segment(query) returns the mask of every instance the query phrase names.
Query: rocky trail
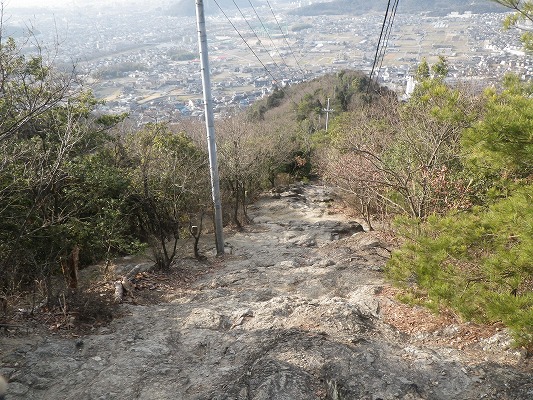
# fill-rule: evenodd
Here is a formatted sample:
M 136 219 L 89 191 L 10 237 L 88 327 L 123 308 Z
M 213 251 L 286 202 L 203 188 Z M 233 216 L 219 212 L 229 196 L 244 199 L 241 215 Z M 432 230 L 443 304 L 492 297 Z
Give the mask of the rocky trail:
M 523 353 L 510 347 L 507 335 L 499 328 L 462 324 L 451 317 L 436 317 L 422 310 L 401 305 L 394 300 L 393 290 L 384 280 L 382 269 L 390 253 L 379 232 L 364 232 L 360 225 L 335 209 L 332 195 L 327 188 L 317 185 L 296 185 L 277 195 L 266 195 L 248 210 L 253 222 L 242 231 L 226 235 L 228 254 L 221 258 L 210 256 L 204 264 L 191 259 L 181 260 L 176 267 L 196 278 L 186 285 L 175 285 L 158 304 L 120 304 L 122 316 L 92 333 L 82 336 L 29 334 L 22 331 L 0 332 L 0 372 L 11 380 L 7 400 L 30 399 L 57 400 L 152 399 L 238 400 L 445 399 L 533 399 L 533 376 L 530 362 Z

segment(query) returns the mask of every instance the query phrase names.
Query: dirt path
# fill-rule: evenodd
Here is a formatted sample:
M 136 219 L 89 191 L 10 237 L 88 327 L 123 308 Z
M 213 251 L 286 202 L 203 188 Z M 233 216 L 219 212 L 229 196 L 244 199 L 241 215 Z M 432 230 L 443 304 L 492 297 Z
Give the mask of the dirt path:
M 384 283 L 382 267 L 389 254 L 378 233 L 363 233 L 360 225 L 333 211 L 331 196 L 323 186 L 294 187 L 274 198 L 266 196 L 249 210 L 253 221 L 244 231 L 226 237 L 232 253 L 204 264 L 188 261 L 181 268 L 198 272 L 199 278 L 188 286 L 169 293 L 167 302 L 155 305 L 123 305 L 124 316 L 96 333 L 78 338 L 40 337 L 0 337 L 0 371 L 11 380 L 8 400 L 23 399 L 99 399 L 311 400 L 316 399 L 533 399 L 533 377 L 520 352 L 508 348 L 508 338 L 503 332 L 433 317 L 422 311 L 400 306 L 392 300 L 390 287 Z M 422 329 L 408 330 L 420 320 Z M 465 342 L 467 332 L 472 339 Z

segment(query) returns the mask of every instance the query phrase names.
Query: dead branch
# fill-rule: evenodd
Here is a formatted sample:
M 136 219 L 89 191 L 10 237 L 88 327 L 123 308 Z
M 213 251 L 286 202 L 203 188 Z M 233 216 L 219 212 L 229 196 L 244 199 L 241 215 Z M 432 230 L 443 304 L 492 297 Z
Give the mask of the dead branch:
M 124 288 L 121 281 L 120 280 L 114 282 L 115 291 L 114 292 L 114 297 L 116 302 L 121 303 L 123 302 L 124 294 Z

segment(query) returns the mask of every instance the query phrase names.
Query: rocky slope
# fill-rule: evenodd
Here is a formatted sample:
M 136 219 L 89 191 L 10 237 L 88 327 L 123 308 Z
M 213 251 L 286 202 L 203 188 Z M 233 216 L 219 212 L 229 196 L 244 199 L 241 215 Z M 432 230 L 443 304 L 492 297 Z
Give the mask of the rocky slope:
M 404 328 L 423 320 L 424 312 L 406 315 L 387 293 L 391 290 L 383 280 L 382 267 L 389 253 L 377 232 L 364 232 L 359 224 L 332 210 L 332 196 L 325 187 L 310 185 L 294 187 L 276 196 L 265 196 L 249 210 L 253 221 L 245 230 L 227 236 L 229 254 L 221 258 L 209 257 L 206 263 L 183 259 L 176 267 L 197 277 L 192 283 L 169 291 L 165 302 L 144 305 L 122 304 L 123 316 L 93 334 L 80 337 L 37 336 L 18 333 L 0 333 L 0 371 L 10 379 L 8 399 L 78 400 L 131 399 L 305 400 L 322 399 L 533 399 L 533 377 L 522 354 L 509 348 L 505 332 L 493 332 L 459 347 L 450 339 L 465 326 L 448 323 L 424 332 Z M 390 325 L 391 320 L 396 322 L 402 329 Z

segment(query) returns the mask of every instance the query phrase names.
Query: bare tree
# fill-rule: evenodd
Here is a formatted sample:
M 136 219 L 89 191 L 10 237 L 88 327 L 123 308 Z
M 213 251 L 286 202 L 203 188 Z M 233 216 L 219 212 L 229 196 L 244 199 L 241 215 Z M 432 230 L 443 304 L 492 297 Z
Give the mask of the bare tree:
M 447 88 L 440 82 L 431 83 L 440 87 L 429 96 L 421 96 L 404 105 L 399 104 L 396 100 L 388 98 L 352 113 L 338 121 L 335 134 L 337 138 L 334 150 L 329 152 L 324 159 L 323 168 L 326 179 L 356 196 L 365 219 L 369 219 L 369 212 L 372 207 L 383 207 L 416 217 L 423 218 L 433 212 L 439 212 L 439 197 L 451 195 L 442 191 L 442 180 L 453 179 L 453 172 L 460 170 L 461 158 L 459 143 L 462 131 L 471 124 L 473 115 L 478 112 L 475 98 L 468 93 Z M 423 90 L 432 91 L 436 86 L 430 86 Z
M 29 28 L 26 43 L 31 42 L 36 51 L 30 56 L 25 56 L 20 50 L 24 43 L 18 45 L 13 38 L 5 37 L 4 21 L 5 17 L 5 3 L 0 1 L 0 99 L 0 142 L 16 134 L 34 134 L 37 127 L 29 123 L 56 106 L 62 104 L 71 92 L 77 88 L 75 68 L 67 73 L 59 71 L 54 65 L 54 58 L 50 52 L 44 53 L 42 46 Z
M 231 206 L 231 220 L 239 228 L 248 221 L 247 212 L 247 206 L 257 193 L 266 187 L 269 183 L 273 186 L 276 174 L 280 171 L 282 166 L 290 163 L 297 147 L 294 135 L 287 125 L 262 122 L 251 123 L 243 116 L 237 116 L 220 122 L 217 129 L 221 182 L 223 187 L 229 195 Z

